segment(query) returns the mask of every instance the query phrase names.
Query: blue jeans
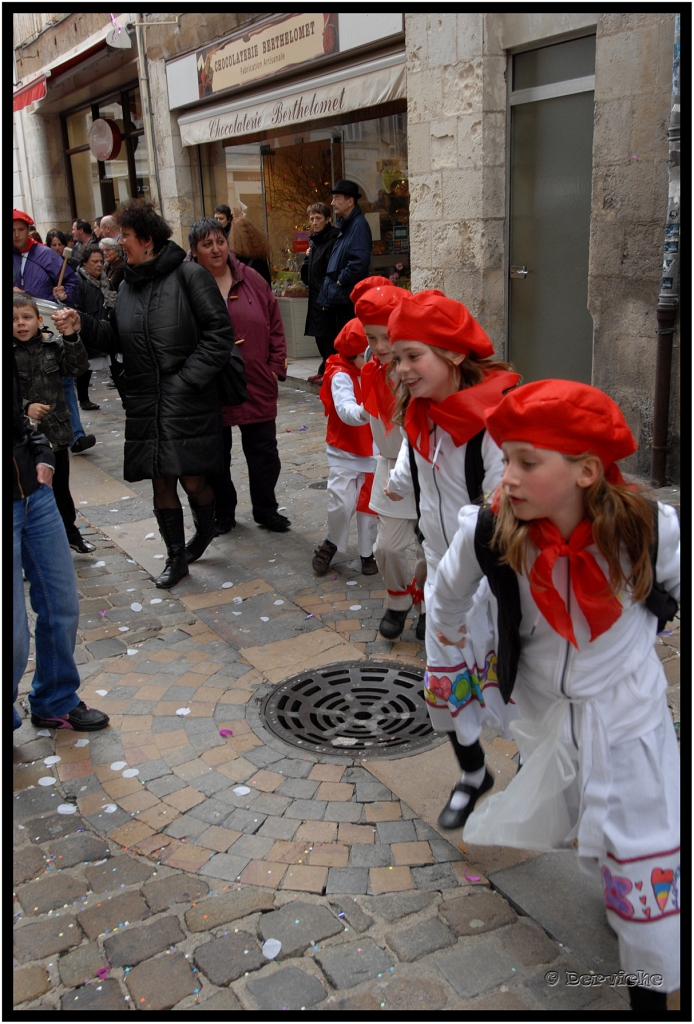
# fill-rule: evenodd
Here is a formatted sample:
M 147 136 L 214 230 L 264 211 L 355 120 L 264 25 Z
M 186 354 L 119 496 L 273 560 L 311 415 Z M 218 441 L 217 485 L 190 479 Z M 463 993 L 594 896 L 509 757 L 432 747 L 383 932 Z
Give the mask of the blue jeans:
M 32 712 L 40 717 L 55 717 L 67 714 L 79 704 L 80 677 L 74 660 L 74 652 L 79 614 L 79 602 L 75 580 L 75 571 L 67 538 L 50 485 L 42 485 L 28 497 L 13 502 L 13 703 L 17 701 L 19 683 L 28 662 L 30 640 L 22 574 L 22 567 L 30 584 L 30 602 L 37 617 L 35 630 L 36 664 L 29 701 Z M 13 707 L 13 729 L 21 726 L 21 718 Z
M 69 413 L 74 436 L 73 444 L 79 437 L 85 437 L 85 432 L 81 421 L 75 387 L 75 378 L 71 377 L 62 377 L 62 384 Z

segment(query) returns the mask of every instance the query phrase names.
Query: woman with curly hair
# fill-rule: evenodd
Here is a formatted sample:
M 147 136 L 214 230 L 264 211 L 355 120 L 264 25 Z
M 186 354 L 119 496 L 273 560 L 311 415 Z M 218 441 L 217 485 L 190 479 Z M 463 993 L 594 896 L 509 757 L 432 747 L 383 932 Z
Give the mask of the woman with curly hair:
M 269 260 L 269 248 L 266 238 L 247 217 L 237 217 L 232 221 L 228 237 L 229 250 L 234 254 L 239 261 L 261 274 L 270 285 L 272 285 Z
M 214 536 L 214 494 L 207 477 L 222 470 L 222 418 L 217 376 L 231 358 L 242 375 L 243 361 L 235 349 L 233 329 L 216 281 L 201 267 L 184 261 L 185 251 L 170 239 L 171 229 L 147 199 L 132 199 L 122 205 L 117 215 L 121 229 L 120 245 L 126 256 L 125 276 L 112 313 L 103 320 L 81 315 L 81 329 L 85 342 L 102 351 L 122 353 L 126 380 L 124 474 L 126 481 L 152 479 L 154 512 L 167 550 L 167 562 L 155 586 L 169 588 L 189 573 L 188 562 L 200 557 Z M 187 495 L 196 531 L 186 551 L 183 512 L 177 490 L 179 480 Z M 79 330 L 80 315 L 69 309 L 54 314 L 59 330 L 64 319 L 73 321 Z

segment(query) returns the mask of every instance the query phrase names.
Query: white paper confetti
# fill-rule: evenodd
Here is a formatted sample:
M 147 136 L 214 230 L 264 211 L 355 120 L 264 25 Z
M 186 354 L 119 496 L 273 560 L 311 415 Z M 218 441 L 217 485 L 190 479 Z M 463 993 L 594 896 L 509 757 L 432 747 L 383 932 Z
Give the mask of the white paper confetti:
M 280 940 L 274 938 L 270 938 L 265 941 L 262 946 L 262 950 L 263 954 L 267 959 L 271 960 L 275 958 L 281 950 L 282 944 Z
M 37 736 L 46 737 L 50 737 L 50 731 L 44 729 L 37 732 Z
M 43 759 L 43 763 L 47 766 L 51 766 L 61 761 L 61 757 L 57 755 L 52 755 Z
M 130 498 L 129 494 L 128 496 L 122 496 L 121 500 L 129 500 Z
M 143 606 L 138 602 L 132 602 L 130 607 L 132 608 L 130 609 L 137 612 L 142 611 Z
M 97 695 L 102 696 L 103 696 L 107 695 L 108 691 L 103 689 L 99 689 L 94 691 Z
M 162 599 L 159 598 L 155 598 L 150 600 L 150 605 L 152 605 L 162 603 Z
M 101 567 L 105 566 L 105 561 L 101 560 L 94 563 L 93 562 L 93 567 Z
M 127 649 L 126 653 L 128 654 L 126 655 L 136 655 L 138 652 L 139 654 L 138 649 Z
M 110 512 L 116 512 L 120 511 L 116 508 L 112 508 L 114 509 L 109 509 Z
M 129 627 L 125 626 L 120 626 L 122 627 L 118 627 L 119 631 L 124 632 L 129 631 Z
M 361 604 L 358 604 L 350 606 L 350 610 L 354 611 L 361 610 L 362 608 Z
M 62 804 L 57 807 L 57 813 L 67 815 L 75 813 L 77 809 L 76 805 L 66 804 Z
M 285 603 L 284 600 L 280 599 L 274 601 L 274 605 L 279 606 L 279 605 L 283 605 Z
M 345 582 L 347 583 L 345 584 L 349 586 L 353 586 L 357 585 L 357 581 L 353 580 Z
M 79 504 L 84 505 L 88 504 L 87 503 L 87 501 L 80 501 Z
M 121 761 L 117 761 L 110 764 L 111 771 L 118 772 L 127 767 L 127 762 Z
M 133 592 L 138 588 L 134 588 L 135 587 L 131 588 L 127 588 L 126 592 Z
M 155 537 L 155 533 L 148 533 L 145 537 L 144 539 L 146 540 L 148 539 L 152 539 Z
M 131 559 L 126 559 L 127 562 L 131 564 L 137 564 L 135 560 Z
M 251 791 L 249 787 L 245 786 L 238 786 L 233 789 L 234 794 L 241 796 L 249 794 Z
M 106 805 L 101 809 L 106 813 L 111 814 L 116 812 L 118 808 L 116 804 L 111 803 Z
M 43 777 L 39 778 L 38 783 L 41 786 L 51 786 L 55 785 L 57 781 L 55 777 L 50 776 L 48 777 Z
M 239 616 L 243 614 L 241 612 L 233 611 L 232 612 L 232 613 L 235 616 Z
M 190 708 L 180 708 L 176 710 L 176 715 L 181 716 L 185 716 L 189 714 L 190 714 Z
M 240 604 L 243 600 L 244 599 L 239 596 L 237 596 L 233 598 L 232 603 L 236 604 Z
M 273 563 L 277 560 L 273 558 L 273 559 L 268 560 L 269 563 Z
M 279 507 L 278 510 L 280 512 L 285 511 L 287 510 L 285 506 L 281 506 L 283 507 Z
M 229 589 L 233 587 L 233 583 L 231 582 L 224 582 L 222 585 L 222 589 Z
M 153 557 L 156 559 L 163 559 L 165 555 L 161 554 L 155 554 Z
M 125 778 L 132 778 L 139 775 L 139 770 L 135 768 L 129 768 L 122 772 L 122 776 Z
M 72 745 L 75 747 L 80 748 L 89 745 L 89 739 L 85 738 L 81 738 Z
M 261 616 L 260 619 L 261 621 L 265 622 L 269 621 L 269 617 L 265 616 Z

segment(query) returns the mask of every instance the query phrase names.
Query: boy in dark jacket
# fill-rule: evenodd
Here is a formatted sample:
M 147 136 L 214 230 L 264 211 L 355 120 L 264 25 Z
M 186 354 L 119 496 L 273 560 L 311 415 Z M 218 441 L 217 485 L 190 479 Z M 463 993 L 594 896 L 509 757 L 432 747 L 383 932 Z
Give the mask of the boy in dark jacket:
M 68 449 L 74 437 L 62 383 L 62 376 L 75 377 L 89 369 L 87 354 L 78 334 L 58 338 L 50 332 L 42 332 L 43 320 L 33 297 L 25 293 L 14 293 L 13 298 L 13 325 L 14 351 L 21 387 L 24 413 L 32 420 L 39 423 L 53 450 L 55 465 L 53 484 L 56 503 L 64 524 L 70 547 L 79 552 L 86 553 L 94 550 L 94 546 L 84 541 L 75 523 L 75 507 L 69 488 L 69 460 Z

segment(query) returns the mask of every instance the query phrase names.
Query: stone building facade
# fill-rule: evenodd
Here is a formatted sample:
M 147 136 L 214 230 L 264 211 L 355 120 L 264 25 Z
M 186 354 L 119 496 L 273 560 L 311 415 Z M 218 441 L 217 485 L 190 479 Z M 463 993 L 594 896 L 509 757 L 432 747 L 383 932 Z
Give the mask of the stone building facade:
M 405 13 L 402 33 L 375 28 L 371 45 L 335 55 L 284 78 L 289 84 L 350 74 L 350 61 L 370 68 L 403 60 L 402 83 L 361 117 L 395 117 L 405 111 L 409 198 L 408 255 L 412 289 L 435 287 L 465 302 L 488 330 L 499 354 L 515 360 L 527 376 L 562 375 L 562 347 L 570 357 L 572 321 L 582 319 L 585 351 L 580 372 L 568 361 L 565 375 L 591 380 L 619 402 L 640 445 L 630 467 L 642 477 L 649 477 L 655 377 L 656 319 L 668 196 L 668 125 L 671 103 L 674 13 L 657 11 L 640 13 Z M 15 15 L 16 100 L 14 203 L 32 210 L 40 231 L 70 227 L 75 191 L 65 187 L 68 161 L 85 160 L 77 151 L 66 157 L 66 113 L 89 104 L 119 92 L 132 97 L 130 186 L 156 195 L 181 244 L 194 218 L 211 212 L 202 171 L 206 149 L 182 138 L 182 123 L 205 110 L 202 98 L 178 108 L 172 103 L 171 72 L 175 63 L 242 29 L 248 34 L 269 15 L 196 12 L 146 14 L 144 28 L 125 28 L 143 20 L 136 14 Z M 540 211 L 558 203 L 557 239 L 542 240 L 548 262 L 567 260 L 560 283 L 572 278 L 581 316 L 567 314 L 554 294 L 551 351 L 550 374 L 533 371 L 526 283 L 541 293 L 541 275 L 518 248 L 528 187 Z M 591 110 L 587 147 L 585 224 L 577 232 L 585 253 L 573 260 L 570 232 L 561 215 L 561 183 L 546 177 L 543 121 L 534 115 L 549 96 L 558 109 L 567 95 Z M 671 480 L 679 480 L 679 329 L 675 335 L 671 388 L 668 470 Z M 263 81 L 220 97 L 255 102 L 269 94 L 275 82 Z M 226 143 L 262 147 L 270 136 L 257 131 Z M 33 83 L 39 93 L 41 75 L 47 72 L 44 96 L 26 104 Z M 285 131 L 303 135 L 327 122 L 318 120 Z M 554 124 L 565 145 L 573 144 L 559 115 Z

